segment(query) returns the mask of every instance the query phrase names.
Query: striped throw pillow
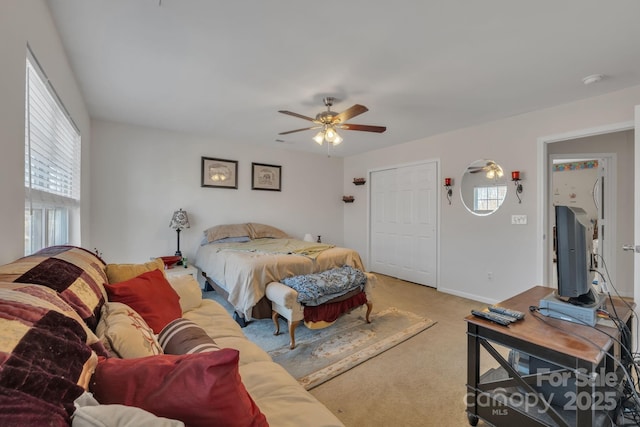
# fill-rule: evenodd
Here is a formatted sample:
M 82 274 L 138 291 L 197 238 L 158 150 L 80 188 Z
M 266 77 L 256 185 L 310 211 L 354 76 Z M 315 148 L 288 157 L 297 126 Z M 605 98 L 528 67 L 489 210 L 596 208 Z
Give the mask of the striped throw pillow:
M 183 318 L 179 318 L 171 322 L 165 326 L 158 336 L 158 341 L 165 354 L 174 354 L 174 355 L 198 353 L 218 350 L 220 349 L 212 338 L 208 336 L 202 328 L 192 321 Z

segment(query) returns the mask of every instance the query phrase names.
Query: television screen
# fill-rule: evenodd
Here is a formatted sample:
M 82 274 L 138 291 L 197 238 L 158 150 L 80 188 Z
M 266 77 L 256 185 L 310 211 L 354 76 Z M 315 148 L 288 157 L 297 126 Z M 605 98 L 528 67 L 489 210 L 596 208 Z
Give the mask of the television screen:
M 582 221 L 586 220 L 586 212 L 579 208 L 564 206 L 555 206 L 556 232 L 556 248 L 558 291 L 558 296 L 569 298 L 569 302 L 579 305 L 585 305 L 596 302 L 591 291 L 592 275 L 590 271 L 590 265 L 591 255 L 589 249 L 591 245 L 589 241 L 592 237 L 587 235 L 588 228 Z

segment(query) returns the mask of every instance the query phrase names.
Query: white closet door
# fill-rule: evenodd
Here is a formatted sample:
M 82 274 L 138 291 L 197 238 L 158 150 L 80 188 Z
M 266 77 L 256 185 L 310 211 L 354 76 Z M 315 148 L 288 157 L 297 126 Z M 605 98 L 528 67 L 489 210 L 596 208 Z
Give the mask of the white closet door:
M 378 171 L 371 173 L 371 258 L 370 262 L 372 271 L 429 286 L 437 287 L 437 199 L 437 162 L 431 162 L 422 164 Z

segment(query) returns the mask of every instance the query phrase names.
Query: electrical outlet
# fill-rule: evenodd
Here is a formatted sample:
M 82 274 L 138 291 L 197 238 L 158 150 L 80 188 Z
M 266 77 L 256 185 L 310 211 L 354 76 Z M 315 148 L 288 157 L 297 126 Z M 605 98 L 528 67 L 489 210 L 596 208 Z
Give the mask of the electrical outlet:
M 487 272 L 487 278 L 488 280 L 492 280 L 493 278 L 493 273 L 491 272 Z
M 512 225 L 526 225 L 527 223 L 527 215 L 512 215 L 511 222 Z

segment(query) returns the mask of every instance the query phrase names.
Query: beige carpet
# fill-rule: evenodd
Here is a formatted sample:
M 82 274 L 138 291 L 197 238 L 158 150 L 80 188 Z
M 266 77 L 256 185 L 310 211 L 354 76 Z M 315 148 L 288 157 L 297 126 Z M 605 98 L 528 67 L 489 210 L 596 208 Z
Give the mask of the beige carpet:
M 470 314 L 470 310 L 484 308 L 486 304 L 443 293 L 433 289 L 377 274 L 379 280 L 373 291 L 374 311 L 391 306 L 433 319 L 437 324 L 424 333 L 420 333 L 374 358 L 367 361 L 311 390 L 312 394 L 325 405 L 348 427 L 386 427 L 391 426 L 414 427 L 469 427 L 465 410 L 467 342 L 465 317 Z M 483 371 L 493 366 L 483 366 Z M 481 421 L 477 426 L 487 426 Z
M 290 350 L 288 328 L 285 319 L 280 319 L 280 335 L 273 336 L 274 326 L 272 319 L 253 320 L 243 330 L 246 336 L 270 354 L 274 361 L 282 366 L 308 390 L 312 389 L 426 330 L 435 324 L 431 319 L 394 307 L 387 307 L 378 311 L 374 305 L 369 325 L 365 320 L 366 307 L 360 307 L 341 317 L 330 327 L 313 330 L 306 328 L 302 323 L 296 330 L 296 348 Z M 220 295 L 213 293 L 206 293 L 207 298 L 218 300 Z

